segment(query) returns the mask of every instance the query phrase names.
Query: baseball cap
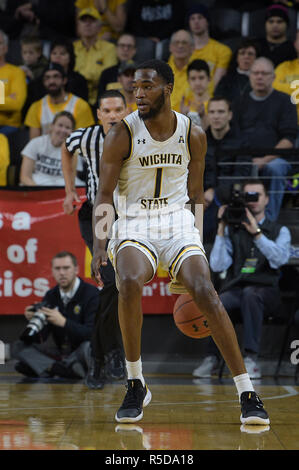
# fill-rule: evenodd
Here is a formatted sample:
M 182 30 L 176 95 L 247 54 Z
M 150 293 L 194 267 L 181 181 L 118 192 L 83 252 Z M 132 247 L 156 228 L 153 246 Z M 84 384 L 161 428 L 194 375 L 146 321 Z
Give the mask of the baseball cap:
M 122 62 L 119 67 L 118 70 L 118 75 L 120 75 L 130 70 L 135 71 L 137 67 L 136 63 L 132 61 L 128 61 L 126 62 Z
M 279 4 L 273 4 L 268 7 L 266 11 L 266 21 L 271 17 L 278 17 L 282 18 L 285 22 L 289 23 L 288 9 L 284 6 Z
M 79 11 L 78 16 L 78 18 L 82 18 L 84 16 L 88 16 L 92 17 L 96 19 L 100 19 L 101 18 L 99 13 L 97 9 L 92 7 L 87 7 L 89 8 L 85 8 Z
M 63 77 L 67 76 L 66 75 L 64 68 L 59 64 L 54 62 L 50 62 L 46 68 L 43 73 L 43 75 L 48 71 L 52 70 L 56 70 L 60 72 Z

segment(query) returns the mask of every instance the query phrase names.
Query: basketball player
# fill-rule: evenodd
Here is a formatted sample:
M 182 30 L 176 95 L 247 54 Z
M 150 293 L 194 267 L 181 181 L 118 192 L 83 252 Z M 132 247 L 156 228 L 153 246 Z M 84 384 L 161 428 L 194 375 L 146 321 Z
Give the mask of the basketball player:
M 79 152 L 86 162 L 87 166 L 87 200 L 82 206 L 79 212 L 79 224 L 82 237 L 92 254 L 93 249 L 92 220 L 92 209 L 98 186 L 99 163 L 102 153 L 104 138 L 113 125 L 120 121 L 127 114 L 125 97 L 118 90 L 111 90 L 103 93 L 99 99 L 97 114 L 99 121 L 102 125 L 96 125 L 75 130 L 67 139 L 62 149 L 62 163 L 65 182 L 66 196 L 64 202 L 64 210 L 66 214 L 72 214 L 75 209 L 74 203 L 80 202 L 75 186 L 73 167 L 74 156 Z M 115 283 L 115 278 L 113 266 L 109 263 L 101 268 L 102 283 L 101 298 L 101 312 L 97 315 L 91 343 L 92 347 L 89 371 L 85 381 L 86 385 L 90 388 L 101 389 L 105 381 L 104 363 L 106 360 L 108 374 L 116 379 L 124 377 L 124 367 L 121 338 L 117 315 L 118 293 Z
M 170 278 L 189 292 L 200 310 L 206 317 L 214 339 L 230 369 L 236 385 L 241 405 L 241 423 L 269 424 L 268 415 L 254 389 L 245 368 L 233 326 L 216 293 L 210 278 L 209 268 L 198 230 L 195 226 L 193 214 L 185 206 L 189 199 L 194 204 L 204 204 L 203 187 L 204 162 L 206 150 L 206 137 L 202 129 L 191 123 L 188 117 L 171 110 L 170 99 L 174 80 L 171 68 L 164 61 L 155 60 L 146 62 L 137 67 L 134 80 L 134 91 L 138 109 L 112 128 L 105 140 L 101 162 L 100 183 L 94 206 L 94 248 L 92 266 L 93 277 L 100 282 L 99 268 L 107 263 L 107 253 L 114 266 L 119 294 L 119 318 L 124 346 L 128 379 L 126 396 L 115 417 L 118 422 L 135 422 L 143 417 L 143 409 L 152 399 L 142 373 L 141 348 L 142 311 L 141 304 L 143 285 L 154 277 L 158 262 L 169 270 Z M 102 227 L 109 223 L 107 214 L 114 201 L 119 218 L 113 225 L 107 252 L 105 248 L 106 236 Z

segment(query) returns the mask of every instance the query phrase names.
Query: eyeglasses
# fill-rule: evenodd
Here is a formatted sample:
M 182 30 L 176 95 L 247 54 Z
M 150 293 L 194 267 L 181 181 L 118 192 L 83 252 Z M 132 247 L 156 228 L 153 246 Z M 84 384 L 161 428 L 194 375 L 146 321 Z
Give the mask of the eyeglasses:
M 135 48 L 135 46 L 134 45 L 126 44 L 119 43 L 118 45 L 117 43 L 117 47 L 119 47 L 123 49 L 126 48 L 131 50 Z

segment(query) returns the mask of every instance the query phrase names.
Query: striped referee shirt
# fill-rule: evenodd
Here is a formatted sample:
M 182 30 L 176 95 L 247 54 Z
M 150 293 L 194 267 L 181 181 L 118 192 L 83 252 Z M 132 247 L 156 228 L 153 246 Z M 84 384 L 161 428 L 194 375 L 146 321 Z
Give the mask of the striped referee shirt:
M 103 149 L 104 136 L 103 127 L 100 125 L 94 125 L 86 128 L 80 128 L 71 133 L 66 140 L 65 144 L 67 149 L 72 155 L 77 153 L 83 157 L 87 164 L 87 198 L 93 206 L 96 197 L 99 179 L 99 164 Z

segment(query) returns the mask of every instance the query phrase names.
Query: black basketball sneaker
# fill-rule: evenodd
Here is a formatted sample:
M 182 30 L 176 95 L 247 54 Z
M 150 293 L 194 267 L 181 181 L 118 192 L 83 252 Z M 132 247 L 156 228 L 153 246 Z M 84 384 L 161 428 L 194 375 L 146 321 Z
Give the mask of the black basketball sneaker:
M 242 424 L 250 424 L 254 425 L 258 424 L 265 425 L 270 424 L 270 420 L 268 414 L 264 408 L 263 403 L 256 393 L 251 391 L 249 392 L 243 392 L 240 397 L 241 409 L 241 414 L 240 419 Z
M 151 400 L 151 393 L 146 384 L 144 387 L 139 379 L 129 379 L 127 382 L 127 392 L 123 402 L 121 406 L 117 412 L 115 416 L 116 421 L 120 422 L 125 423 L 135 422 L 141 420 L 143 416 L 143 408 L 149 404 Z

